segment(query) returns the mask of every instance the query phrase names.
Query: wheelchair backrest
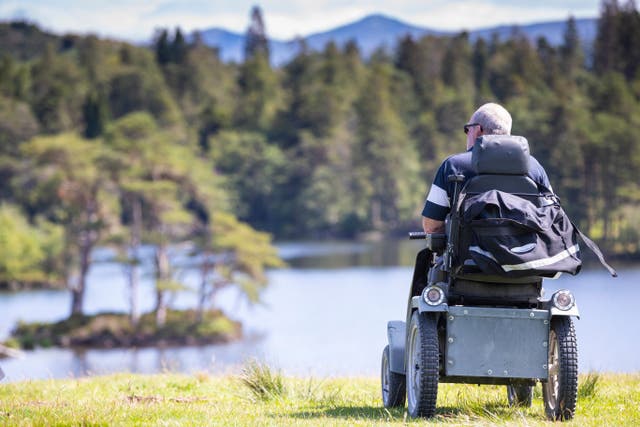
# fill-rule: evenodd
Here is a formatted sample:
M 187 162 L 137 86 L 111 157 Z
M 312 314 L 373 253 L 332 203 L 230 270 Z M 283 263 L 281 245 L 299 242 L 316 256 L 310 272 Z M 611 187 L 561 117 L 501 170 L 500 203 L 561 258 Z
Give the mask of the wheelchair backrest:
M 530 156 L 528 143 L 525 137 L 505 135 L 485 135 L 476 141 L 472 150 L 472 163 L 477 175 L 469 180 L 464 189 L 465 194 L 476 194 L 494 189 L 506 192 L 525 196 L 538 194 L 538 188 L 535 182 L 528 176 Z

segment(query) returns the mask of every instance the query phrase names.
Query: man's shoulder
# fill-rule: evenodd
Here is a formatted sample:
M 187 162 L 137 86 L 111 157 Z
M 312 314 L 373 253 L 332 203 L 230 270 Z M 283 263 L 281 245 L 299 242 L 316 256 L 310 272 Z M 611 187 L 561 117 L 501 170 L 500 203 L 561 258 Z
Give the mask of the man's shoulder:
M 457 153 L 449 156 L 444 160 L 442 164 L 450 166 L 471 165 L 471 151 L 466 151 L 468 152 Z
M 546 173 L 543 166 L 541 164 L 533 155 L 530 155 L 530 170 L 534 170 Z
M 465 176 L 472 172 L 472 160 L 471 151 L 454 154 L 446 158 L 442 163 L 440 168 L 441 172 L 446 175 L 453 174 L 464 174 Z

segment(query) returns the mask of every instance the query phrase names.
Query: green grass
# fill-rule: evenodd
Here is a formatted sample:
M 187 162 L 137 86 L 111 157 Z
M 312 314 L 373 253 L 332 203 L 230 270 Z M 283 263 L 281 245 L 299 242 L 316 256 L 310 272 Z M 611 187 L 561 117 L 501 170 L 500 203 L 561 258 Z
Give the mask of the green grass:
M 254 372 L 248 374 L 254 381 L 283 382 L 280 391 L 271 393 L 267 399 L 258 398 L 242 381 L 242 377 L 198 375 L 161 374 L 149 376 L 126 374 L 77 379 L 32 381 L 17 383 L 0 384 L 0 425 L 16 426 L 85 425 L 151 425 L 156 426 L 208 425 L 231 426 L 277 426 L 288 425 L 311 426 L 354 426 L 422 424 L 475 425 L 551 425 L 545 419 L 539 391 L 535 393 L 532 408 L 511 408 L 507 406 L 506 387 L 441 384 L 436 418 L 430 421 L 406 419 L 405 409 L 387 410 L 381 407 L 378 378 L 330 378 L 324 379 L 283 377 L 275 371 L 268 380 Z M 581 394 L 575 419 L 562 425 L 579 426 L 640 426 L 640 373 L 631 375 L 600 374 L 593 389 L 588 393 Z

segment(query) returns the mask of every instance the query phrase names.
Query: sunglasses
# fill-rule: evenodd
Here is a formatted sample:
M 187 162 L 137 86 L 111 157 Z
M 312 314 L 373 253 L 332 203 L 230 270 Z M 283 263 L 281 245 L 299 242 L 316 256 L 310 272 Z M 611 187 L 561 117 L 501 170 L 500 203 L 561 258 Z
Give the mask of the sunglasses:
M 468 134 L 470 128 L 474 126 L 480 126 L 480 131 L 484 131 L 483 130 L 482 126 L 478 123 L 468 123 L 463 126 L 464 132 L 466 134 Z

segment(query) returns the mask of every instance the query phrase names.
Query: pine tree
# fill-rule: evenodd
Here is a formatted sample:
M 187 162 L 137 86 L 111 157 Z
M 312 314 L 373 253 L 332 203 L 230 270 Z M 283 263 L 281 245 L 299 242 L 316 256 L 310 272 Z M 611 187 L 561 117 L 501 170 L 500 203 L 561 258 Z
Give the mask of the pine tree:
M 582 66 L 584 59 L 584 55 L 581 46 L 574 16 L 570 16 L 567 20 L 563 43 L 560 49 L 562 61 L 562 70 L 564 75 L 569 76 L 573 76 L 578 69 Z
M 602 2 L 597 34 L 594 43 L 594 68 L 597 73 L 602 74 L 608 71 L 614 70 L 619 68 L 618 60 L 619 58 L 619 47 L 617 43 L 618 23 L 619 6 L 617 0 L 603 0 Z
M 165 65 L 171 61 L 171 47 L 169 41 L 169 37 L 167 29 L 162 29 L 156 39 L 155 46 L 156 58 L 157 62 L 161 65 Z
M 490 90 L 488 82 L 488 72 L 489 50 L 487 43 L 483 38 L 478 38 L 474 44 L 472 51 L 473 51 L 471 60 L 473 68 L 473 75 L 476 92 L 479 96 L 477 98 L 484 97 L 490 98 Z
M 251 22 L 246 33 L 245 46 L 245 61 L 257 57 L 262 57 L 268 61 L 269 57 L 269 48 L 264 21 L 262 16 L 262 12 L 259 6 L 254 6 L 251 12 Z
M 172 41 L 170 50 L 171 52 L 171 59 L 173 63 L 180 64 L 184 64 L 187 54 L 188 47 L 181 30 L 178 26 L 175 32 L 175 36 L 173 41 Z
M 92 90 L 87 96 L 83 108 L 83 116 L 85 124 L 84 135 L 86 138 L 91 139 L 95 138 L 101 135 L 105 128 L 108 115 L 108 106 L 104 95 L 98 90 Z
M 620 57 L 619 61 L 621 68 L 619 69 L 625 76 L 629 80 L 634 79 L 640 66 L 640 17 L 634 0 L 628 0 L 626 4 L 620 9 L 617 43 L 620 49 Z

